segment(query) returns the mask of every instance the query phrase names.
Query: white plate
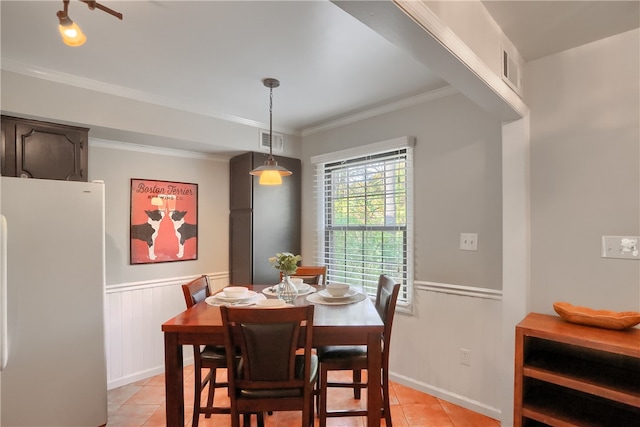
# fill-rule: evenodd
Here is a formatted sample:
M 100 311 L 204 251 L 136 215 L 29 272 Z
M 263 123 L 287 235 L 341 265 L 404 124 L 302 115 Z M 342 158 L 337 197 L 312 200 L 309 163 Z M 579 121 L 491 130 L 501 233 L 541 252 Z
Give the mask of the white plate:
M 269 296 L 277 296 L 277 292 L 275 290 L 275 286 L 271 286 L 273 287 L 268 287 L 262 290 L 262 293 Z M 308 286 L 308 288 L 303 291 L 298 291 L 298 296 L 306 295 L 312 293 L 316 292 L 316 289 L 312 286 Z
M 227 302 L 244 301 L 249 299 L 252 298 L 258 294 L 254 291 L 250 290 L 249 289 L 245 295 L 245 296 L 239 298 L 235 297 L 227 297 L 222 291 L 214 296 L 212 296 L 221 301 Z
M 277 299 L 263 299 L 265 300 L 260 300 L 256 302 L 256 307 L 261 308 L 278 308 L 285 307 L 288 305 L 285 301 Z
M 255 293 L 255 296 L 250 298 L 246 300 L 238 301 L 224 301 L 219 299 L 214 296 L 210 296 L 205 299 L 205 301 L 208 305 L 215 306 L 219 306 L 224 305 L 236 307 L 246 307 L 255 305 L 257 302 L 267 298 L 263 295 Z
M 347 298 L 343 298 L 336 300 L 328 300 L 319 295 L 320 292 L 316 293 L 312 293 L 306 297 L 307 301 L 314 304 L 329 305 L 343 305 L 355 303 L 365 300 L 366 296 L 365 294 L 359 293 Z
M 343 296 L 333 296 L 325 289 L 318 292 L 318 295 L 322 297 L 324 299 L 328 301 L 337 301 L 347 299 L 354 296 L 359 293 L 354 289 L 350 288 Z

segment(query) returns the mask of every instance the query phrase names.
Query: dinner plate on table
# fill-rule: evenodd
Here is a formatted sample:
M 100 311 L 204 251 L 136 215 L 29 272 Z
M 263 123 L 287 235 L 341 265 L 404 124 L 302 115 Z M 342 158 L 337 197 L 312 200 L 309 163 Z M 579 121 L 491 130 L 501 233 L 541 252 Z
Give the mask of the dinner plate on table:
M 256 302 L 256 307 L 259 308 L 276 308 L 293 307 L 293 305 L 282 300 L 278 299 L 266 299 L 266 298 Z
M 254 291 L 248 291 L 246 295 L 241 298 L 231 298 L 226 296 L 221 292 L 215 295 L 205 298 L 205 302 L 210 305 L 215 306 L 225 305 L 242 306 L 250 306 L 255 304 L 258 299 L 266 298 L 262 295 L 261 295 Z
M 318 292 L 318 295 L 327 301 L 339 301 L 347 299 L 352 297 L 358 294 L 358 291 L 352 288 L 349 288 L 349 289 L 344 295 L 340 296 L 334 296 L 332 295 L 325 289 Z
M 299 288 L 298 291 L 298 296 L 307 295 L 316 292 L 316 288 L 310 285 L 306 284 L 306 287 Z M 268 287 L 262 290 L 262 293 L 269 296 L 277 296 L 277 292 L 276 290 L 278 285 Z
M 366 299 L 366 295 L 362 293 L 356 292 L 350 296 L 344 297 L 335 298 L 327 299 L 320 295 L 322 291 L 318 292 L 307 295 L 306 299 L 311 303 L 315 304 L 328 305 L 343 305 L 355 303 L 360 302 Z
M 256 296 L 257 294 L 256 292 L 252 290 L 248 290 L 244 296 L 237 298 L 239 297 L 229 297 L 225 295 L 223 291 L 220 292 L 212 296 L 219 300 L 227 302 L 244 301 L 252 298 Z

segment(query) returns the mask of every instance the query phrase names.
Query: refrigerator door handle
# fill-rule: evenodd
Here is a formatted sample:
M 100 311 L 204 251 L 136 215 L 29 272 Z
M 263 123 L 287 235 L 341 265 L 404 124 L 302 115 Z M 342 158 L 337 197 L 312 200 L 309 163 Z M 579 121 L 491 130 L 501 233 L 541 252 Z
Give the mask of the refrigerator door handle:
M 8 338 L 7 311 L 7 223 L 4 215 L 0 215 L 0 371 L 6 367 L 8 360 Z

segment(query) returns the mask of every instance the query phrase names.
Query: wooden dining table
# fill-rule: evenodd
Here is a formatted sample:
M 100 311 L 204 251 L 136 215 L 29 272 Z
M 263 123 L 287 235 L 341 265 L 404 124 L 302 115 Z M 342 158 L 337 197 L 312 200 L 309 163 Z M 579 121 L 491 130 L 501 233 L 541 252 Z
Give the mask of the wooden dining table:
M 330 345 L 366 345 L 368 350 L 367 376 L 368 380 L 367 395 L 367 427 L 379 426 L 382 406 L 381 385 L 381 341 L 384 325 L 369 297 L 362 301 L 341 305 L 333 305 L 315 304 L 313 342 L 314 347 Z M 219 307 L 210 305 L 202 301 L 162 324 L 164 334 L 165 354 L 166 422 L 168 427 L 184 426 L 184 411 L 183 345 L 224 345 L 223 329 Z M 238 285 L 245 286 L 259 293 L 267 287 L 262 285 Z M 305 295 L 297 297 L 294 304 L 299 305 L 309 304 Z

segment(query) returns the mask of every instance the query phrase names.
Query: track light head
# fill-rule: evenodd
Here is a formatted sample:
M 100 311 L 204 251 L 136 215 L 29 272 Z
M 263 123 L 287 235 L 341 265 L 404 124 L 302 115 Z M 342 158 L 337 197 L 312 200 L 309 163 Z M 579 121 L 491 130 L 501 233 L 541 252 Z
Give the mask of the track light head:
M 58 11 L 57 14 L 59 21 L 59 31 L 65 44 L 75 47 L 83 45 L 86 41 L 86 37 L 77 24 L 70 19 L 68 15 L 68 10 L 69 0 L 63 0 L 64 9 L 62 11 Z M 106 7 L 94 1 L 84 0 L 79 0 L 87 4 L 90 10 L 97 8 L 110 14 L 122 20 L 123 16 L 122 14 Z
M 68 15 L 68 6 L 69 0 L 64 0 L 64 11 L 58 11 L 57 14 L 59 21 L 59 31 L 65 44 L 75 47 L 83 45 L 86 41 L 86 37 L 77 24 L 70 19 Z

